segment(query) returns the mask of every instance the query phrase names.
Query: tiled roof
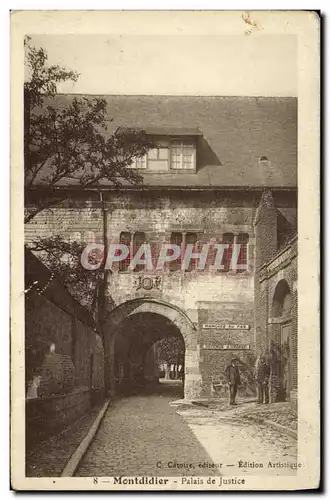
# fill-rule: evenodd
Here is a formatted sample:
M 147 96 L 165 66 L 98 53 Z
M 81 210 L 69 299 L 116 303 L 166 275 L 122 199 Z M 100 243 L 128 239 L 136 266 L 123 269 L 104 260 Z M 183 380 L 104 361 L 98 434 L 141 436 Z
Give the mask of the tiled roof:
M 166 173 L 144 173 L 144 183 L 149 186 L 188 187 L 295 187 L 297 182 L 297 99 L 292 97 L 217 97 L 195 96 L 139 96 L 108 95 L 102 96 L 107 102 L 109 116 L 114 120 L 109 124 L 114 130 L 120 127 L 130 127 L 143 129 L 150 132 L 176 135 L 181 129 L 183 135 L 191 133 L 197 136 L 197 173 L 170 172 Z M 56 97 L 58 106 L 63 107 L 75 96 L 61 94 Z M 270 161 L 258 162 L 264 156 Z

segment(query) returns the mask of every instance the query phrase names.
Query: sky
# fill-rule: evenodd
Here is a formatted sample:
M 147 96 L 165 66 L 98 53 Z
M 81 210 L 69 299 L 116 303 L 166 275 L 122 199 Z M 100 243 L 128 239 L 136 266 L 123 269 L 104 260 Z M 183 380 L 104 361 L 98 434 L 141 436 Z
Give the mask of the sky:
M 33 44 L 45 48 L 48 54 L 50 63 L 63 65 L 80 73 L 78 83 L 67 83 L 60 86 L 59 91 L 64 93 L 97 94 L 155 94 L 198 95 L 297 96 L 297 56 L 296 37 L 292 35 L 184 35 L 31 35 Z

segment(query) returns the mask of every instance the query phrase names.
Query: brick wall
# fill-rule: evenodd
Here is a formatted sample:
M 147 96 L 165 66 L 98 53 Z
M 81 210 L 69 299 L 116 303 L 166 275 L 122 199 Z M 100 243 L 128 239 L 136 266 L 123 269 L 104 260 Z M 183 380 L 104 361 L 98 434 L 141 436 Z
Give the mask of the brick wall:
M 290 357 L 291 389 L 290 400 L 295 408 L 297 403 L 298 379 L 298 358 L 297 354 L 298 332 L 297 299 L 297 239 L 294 240 L 259 271 L 258 276 L 260 284 L 259 292 L 256 296 L 256 304 L 260 312 L 259 317 L 259 321 L 256 326 L 260 329 L 260 341 L 258 345 L 262 345 L 271 349 L 272 365 L 272 371 L 270 388 L 272 401 L 277 401 L 284 397 L 281 391 L 283 374 L 282 370 L 281 359 L 283 347 L 282 343 L 281 334 L 282 327 L 286 325 L 291 325 L 290 344 Z M 283 313 L 280 312 L 279 307 L 275 299 L 279 287 L 287 287 L 288 292 L 291 296 L 291 306 L 290 310 Z M 266 293 L 268 298 L 267 304 L 265 300 Z

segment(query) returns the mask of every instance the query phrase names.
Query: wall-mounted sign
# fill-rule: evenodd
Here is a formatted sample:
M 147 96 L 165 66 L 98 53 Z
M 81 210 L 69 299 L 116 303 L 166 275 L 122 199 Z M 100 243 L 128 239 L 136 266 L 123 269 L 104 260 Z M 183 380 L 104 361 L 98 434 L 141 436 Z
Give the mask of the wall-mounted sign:
M 203 345 L 203 350 L 250 350 L 250 344 L 225 344 L 227 345 L 222 345 L 215 347 L 208 347 L 205 345 Z
M 204 329 L 210 329 L 229 330 L 248 330 L 250 329 L 250 325 L 242 324 L 229 324 L 211 323 L 207 323 L 202 325 L 203 330 Z

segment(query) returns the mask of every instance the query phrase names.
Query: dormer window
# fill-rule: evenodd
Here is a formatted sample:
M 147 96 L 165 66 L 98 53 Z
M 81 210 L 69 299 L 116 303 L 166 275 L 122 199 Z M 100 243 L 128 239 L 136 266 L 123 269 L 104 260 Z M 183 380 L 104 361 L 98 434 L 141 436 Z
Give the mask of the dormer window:
M 156 136 L 152 135 L 152 141 L 155 145 L 155 147 L 151 148 L 143 158 L 139 158 L 133 161 L 129 168 L 143 169 L 147 172 L 159 172 L 188 171 L 192 172 L 196 171 L 196 136 L 192 135 L 174 136 Z

